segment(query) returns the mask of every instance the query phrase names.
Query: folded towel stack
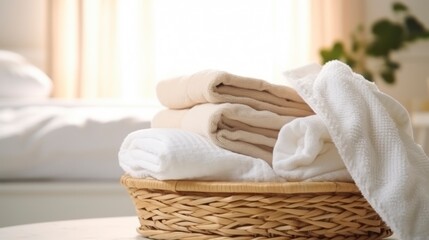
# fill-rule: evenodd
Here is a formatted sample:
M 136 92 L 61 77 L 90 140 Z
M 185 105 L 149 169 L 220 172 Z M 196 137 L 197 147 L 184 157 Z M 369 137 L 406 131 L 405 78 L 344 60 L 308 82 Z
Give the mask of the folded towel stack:
M 280 130 L 284 125 L 298 118 L 314 115 L 312 110 L 302 99 L 295 90 L 287 86 L 271 84 L 263 80 L 239 76 L 220 71 L 206 70 L 195 74 L 161 81 L 157 86 L 157 95 L 159 100 L 166 108 L 155 115 L 152 121 L 152 128 L 139 131 L 129 134 L 124 141 L 119 152 L 120 165 L 127 173 L 134 177 L 151 177 L 162 180 L 175 179 L 188 179 L 230 181 L 285 181 L 272 168 L 273 149 L 277 141 Z
M 287 86 L 271 84 L 263 80 L 239 76 L 222 71 L 206 70 L 190 75 L 161 81 L 157 87 L 158 100 L 167 108 L 155 116 L 152 122 L 152 128 L 178 128 L 191 131 L 206 137 L 216 145 L 228 150 L 245 155 L 262 159 L 271 164 L 273 149 L 281 127 L 295 118 L 307 116 L 314 114 L 311 109 L 293 89 Z
M 320 116 L 323 112 L 314 113 L 297 93 L 295 88 L 317 111 L 321 102 L 328 101 L 335 107 L 350 102 L 348 108 L 330 108 L 325 111 L 333 116 L 338 115 L 336 122 L 342 120 L 347 126 L 354 123 L 353 114 L 362 112 L 362 107 L 355 107 L 354 99 L 346 97 L 356 95 L 360 90 L 339 83 L 351 79 L 356 86 L 362 85 L 362 81 L 353 80 L 355 75 L 349 74 L 347 78 L 329 86 L 336 90 L 314 100 L 324 89 L 310 93 L 299 85 L 309 82 L 307 88 L 311 89 L 326 72 L 332 73 L 341 72 L 344 67 L 340 64 L 312 65 L 287 72 L 285 77 L 294 85 L 294 89 L 286 86 L 273 85 L 260 80 L 241 77 L 223 72 L 205 71 L 188 76 L 166 80 L 158 83 L 158 98 L 168 108 L 155 115 L 151 127 L 164 129 L 162 135 L 177 129 L 189 132 L 172 134 L 169 140 L 181 142 L 187 146 L 163 144 L 157 149 L 150 148 L 162 141 L 150 134 L 162 134 L 160 132 L 144 131 L 125 140 L 119 154 L 121 166 L 134 176 L 149 176 L 161 179 L 177 179 L 178 175 L 165 170 L 167 165 L 172 169 L 182 169 L 184 164 L 198 172 L 200 169 L 177 159 L 188 157 L 190 162 L 197 159 L 214 172 L 205 172 L 204 178 L 197 174 L 179 175 L 183 178 L 193 179 L 198 178 L 214 180 L 224 180 L 229 179 L 259 181 L 277 180 L 290 181 L 356 181 L 349 172 L 363 170 L 349 166 L 343 149 L 353 147 L 353 140 L 347 146 L 340 140 L 333 138 L 330 127 L 335 129 L 335 124 L 328 125 Z M 217 162 L 232 161 L 233 158 L 244 160 L 234 161 L 242 176 L 230 177 L 238 171 L 232 172 L 231 168 L 225 170 L 221 179 L 220 170 L 212 166 Z M 238 165 L 245 162 L 244 157 L 250 162 L 265 162 L 256 164 L 264 169 L 269 168 L 272 172 L 263 176 L 257 176 L 257 171 L 249 170 L 255 168 Z M 211 144 L 213 155 L 226 157 L 215 162 L 208 154 L 206 147 Z M 379 109 L 390 109 L 400 108 L 399 104 L 395 103 Z M 373 134 L 369 132 L 364 140 L 371 142 Z M 148 163 L 154 159 L 164 162 L 156 165 Z M 339 96 L 345 96 L 341 101 L 330 101 Z M 397 129 L 411 130 L 397 123 Z M 384 112 L 375 109 L 373 113 L 381 116 Z M 399 122 L 409 120 L 404 113 Z M 351 115 L 338 114 L 348 109 Z M 379 94 L 377 88 L 372 84 L 374 94 Z M 147 154 L 156 156 L 149 161 Z M 345 128 L 338 136 L 348 132 Z M 371 132 L 381 131 L 383 129 L 375 129 Z M 375 108 L 375 104 L 365 106 Z M 185 134 L 186 138 L 176 136 Z M 201 144 L 202 140 L 210 143 Z M 384 96 L 381 102 L 386 101 Z M 139 171 L 145 169 L 149 171 Z

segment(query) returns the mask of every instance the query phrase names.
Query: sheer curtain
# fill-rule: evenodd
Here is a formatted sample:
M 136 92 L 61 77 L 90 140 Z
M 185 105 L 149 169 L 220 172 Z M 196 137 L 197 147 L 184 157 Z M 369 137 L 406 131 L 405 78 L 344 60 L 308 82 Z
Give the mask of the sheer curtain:
M 361 20 L 362 8 L 360 0 L 345 1 L 335 0 L 203 0 L 49 0 L 49 73 L 54 82 L 54 97 L 69 98 L 111 98 L 132 100 L 137 99 L 155 99 L 155 83 L 162 79 L 182 74 L 187 74 L 207 68 L 224 70 L 232 73 L 255 77 L 278 83 L 282 82 L 282 71 L 307 63 L 318 61 L 318 51 L 320 47 L 329 45 L 335 40 L 348 35 Z

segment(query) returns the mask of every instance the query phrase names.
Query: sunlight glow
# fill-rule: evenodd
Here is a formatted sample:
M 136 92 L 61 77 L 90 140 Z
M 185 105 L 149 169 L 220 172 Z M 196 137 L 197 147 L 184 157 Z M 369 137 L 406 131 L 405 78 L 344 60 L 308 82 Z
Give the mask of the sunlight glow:
M 155 97 L 154 91 L 156 82 L 163 79 L 184 74 L 189 74 L 206 69 L 215 69 L 227 71 L 235 74 L 258 78 L 277 83 L 285 83 L 281 73 L 287 69 L 308 63 L 310 55 L 308 45 L 310 41 L 308 32 L 310 15 L 309 0 L 292 0 L 288 1 L 276 0 L 204 0 L 158 0 L 154 1 L 124 0 L 117 2 L 118 18 L 118 44 L 119 72 L 122 88 L 122 95 L 129 99 L 142 95 L 135 89 L 145 89 L 144 96 Z
M 289 57 L 297 55 L 290 51 L 299 51 L 303 49 L 301 45 L 305 45 L 308 41 L 304 40 L 305 35 L 296 36 L 296 32 L 303 33 L 308 27 L 309 22 L 304 19 L 308 16 L 309 8 L 305 8 L 308 0 L 293 1 L 267 0 L 213 0 L 209 1 L 189 0 L 178 1 L 164 0 L 154 1 L 156 65 L 157 79 L 162 79 L 169 76 L 190 73 L 209 68 L 224 70 L 243 75 L 262 78 L 274 82 L 281 81 L 279 72 L 284 71 L 288 65 L 295 66 L 303 60 Z M 307 53 L 304 49 L 302 56 L 307 62 Z

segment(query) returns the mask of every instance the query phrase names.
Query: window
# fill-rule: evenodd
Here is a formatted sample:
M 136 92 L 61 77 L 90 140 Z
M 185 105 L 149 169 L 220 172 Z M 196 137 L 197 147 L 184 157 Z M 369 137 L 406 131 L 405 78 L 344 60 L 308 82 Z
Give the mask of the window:
M 315 28 L 315 5 L 322 5 L 319 1 L 303 0 L 170 0 L 97 0 L 85 1 L 63 0 L 51 0 L 51 30 L 52 36 L 51 57 L 51 73 L 58 97 L 98 98 L 103 97 L 110 97 L 126 99 L 154 99 L 156 82 L 165 78 L 191 73 L 209 68 L 227 71 L 235 74 L 263 79 L 275 83 L 284 83 L 282 71 L 317 60 Z M 330 0 L 330 4 L 340 1 Z M 318 28 L 316 34 L 324 29 Z M 64 84 L 68 78 L 68 84 Z

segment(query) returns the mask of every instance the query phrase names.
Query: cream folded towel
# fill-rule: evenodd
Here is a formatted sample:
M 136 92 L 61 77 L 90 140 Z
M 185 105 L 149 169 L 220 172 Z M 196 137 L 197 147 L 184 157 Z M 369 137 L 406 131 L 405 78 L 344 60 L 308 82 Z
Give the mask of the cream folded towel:
M 157 96 L 160 102 L 168 108 L 177 109 L 189 108 L 195 105 L 203 103 L 236 103 L 248 105 L 258 110 L 267 110 L 281 115 L 306 116 L 314 114 L 312 110 L 292 88 L 282 85 L 275 85 L 259 79 L 250 78 L 234 75 L 226 72 L 213 70 L 206 70 L 190 75 L 164 80 L 158 83 L 157 88 Z
M 273 168 L 277 175 L 282 177 L 289 181 L 338 181 L 349 182 L 353 181 L 342 160 L 332 140 L 326 127 L 320 117 L 316 115 L 306 117 L 298 118 L 286 124 L 281 128 L 278 139 L 275 145 L 273 153 Z
M 120 165 L 125 172 L 135 178 L 143 178 L 150 177 L 162 180 L 196 179 L 201 180 L 226 181 L 247 181 L 258 182 L 283 181 L 275 175 L 272 169 L 265 161 L 236 153 L 223 149 L 210 142 L 207 138 L 192 132 L 179 129 L 143 129 L 129 134 L 124 140 L 118 154 Z
M 365 198 L 400 239 L 428 239 L 429 233 L 429 160 L 420 146 L 413 141 L 412 129 L 408 113 L 396 100 L 378 90 L 375 84 L 369 82 L 360 75 L 356 74 L 346 65 L 338 61 L 330 61 L 322 67 L 313 65 L 285 73 L 287 79 L 317 114 L 326 126 L 338 151 L 353 179 Z
M 152 128 L 178 128 L 194 132 L 206 137 L 215 144 L 223 148 L 239 153 L 257 158 L 261 158 L 271 164 L 272 158 L 272 153 L 279 131 L 282 126 L 296 117 L 283 116 L 267 111 L 259 111 L 245 105 L 228 103 L 216 104 L 207 103 L 197 105 L 189 109 L 179 110 L 164 109 L 154 116 L 152 123 Z

